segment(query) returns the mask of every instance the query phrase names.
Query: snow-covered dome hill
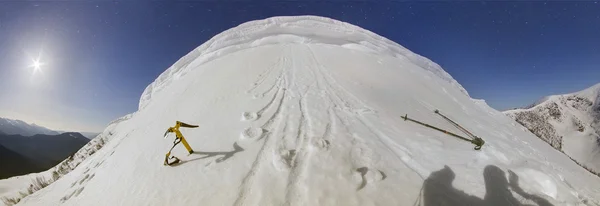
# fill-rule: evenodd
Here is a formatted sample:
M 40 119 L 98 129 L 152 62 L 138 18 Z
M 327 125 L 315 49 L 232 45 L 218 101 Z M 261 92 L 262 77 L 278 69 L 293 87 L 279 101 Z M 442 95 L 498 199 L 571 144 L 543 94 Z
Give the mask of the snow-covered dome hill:
M 287 17 L 274 17 L 266 19 L 247 22 L 218 34 L 183 57 L 159 76 L 156 80 L 147 87 L 143 93 L 139 105 L 140 109 L 144 108 L 153 95 L 158 92 L 172 81 L 203 64 L 212 60 L 241 50 L 268 45 L 292 43 L 317 44 L 339 46 L 350 49 L 368 52 L 380 56 L 388 56 L 403 59 L 433 73 L 442 79 L 451 83 L 461 91 L 468 95 L 467 91 L 436 63 L 424 57 L 414 53 L 398 44 L 374 33 L 351 24 L 324 17 L 312 16 L 291 16 Z
M 22 199 L 19 204 L 26 205 L 334 205 L 546 205 L 598 205 L 600 197 L 600 179 L 592 175 L 510 118 L 479 101 L 472 100 L 460 85 L 438 65 L 382 37 L 353 25 L 322 17 L 299 16 L 295 17 L 277 17 L 246 23 L 219 34 L 178 61 L 148 86 L 141 98 L 139 111 L 112 123 L 100 137 L 107 138 L 104 146 L 86 158 L 73 170 L 45 188 Z M 474 150 L 471 143 L 403 119 L 404 115 L 464 136 L 458 129 L 435 113 L 436 109 L 486 141 L 481 150 Z M 175 146 L 171 154 L 182 160 L 173 166 L 162 165 L 166 155 L 173 145 L 173 135 L 164 139 L 162 134 L 177 121 L 200 126 L 196 128 L 180 128 L 194 153 L 190 153 L 181 145 Z

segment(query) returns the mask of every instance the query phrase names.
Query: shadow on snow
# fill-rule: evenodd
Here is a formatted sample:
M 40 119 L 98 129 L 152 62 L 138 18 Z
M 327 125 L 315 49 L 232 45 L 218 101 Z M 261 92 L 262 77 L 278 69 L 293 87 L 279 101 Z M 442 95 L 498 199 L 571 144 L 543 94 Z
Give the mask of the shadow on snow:
M 195 151 L 191 154 L 198 155 L 202 155 L 204 156 L 194 158 L 187 160 L 183 160 L 178 164 L 177 164 L 173 166 L 178 166 L 186 163 L 194 161 L 208 158 L 218 156 L 222 156 L 218 158 L 217 157 L 216 162 L 219 163 L 225 161 L 230 158 L 234 156 L 236 153 L 244 151 L 245 150 L 236 143 L 233 144 L 233 149 L 232 151 L 224 152 L 219 151 L 217 152 L 211 152 Z
M 496 166 L 492 165 L 487 165 L 484 170 L 484 177 L 486 193 L 483 199 L 466 193 L 453 187 L 452 184 L 455 178 L 455 174 L 450 167 L 446 166 L 442 169 L 434 172 L 424 181 L 423 188 L 423 200 L 422 205 L 427 206 L 519 206 L 532 205 L 521 203 L 518 199 L 513 196 L 512 190 L 523 198 L 535 203 L 533 205 L 544 206 L 553 206 L 548 200 L 536 195 L 526 193 L 518 184 L 518 176 L 513 172 L 509 170 L 509 178 L 507 181 L 505 172 Z

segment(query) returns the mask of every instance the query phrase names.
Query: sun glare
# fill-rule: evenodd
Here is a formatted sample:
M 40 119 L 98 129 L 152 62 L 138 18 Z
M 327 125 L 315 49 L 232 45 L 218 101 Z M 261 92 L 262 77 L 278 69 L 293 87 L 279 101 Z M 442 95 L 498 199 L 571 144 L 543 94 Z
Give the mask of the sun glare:
M 33 74 L 37 73 L 38 72 L 42 72 L 41 67 L 43 64 L 38 58 L 37 60 L 33 60 L 33 62 L 31 66 L 33 69 Z

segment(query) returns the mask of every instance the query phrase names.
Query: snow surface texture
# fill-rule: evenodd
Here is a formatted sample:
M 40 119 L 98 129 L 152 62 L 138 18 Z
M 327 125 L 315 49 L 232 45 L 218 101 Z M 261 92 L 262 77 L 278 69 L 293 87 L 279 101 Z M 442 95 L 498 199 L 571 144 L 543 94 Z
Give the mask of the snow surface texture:
M 534 105 L 524 109 L 519 109 L 507 111 L 504 113 L 517 121 L 557 149 L 563 151 L 568 155 L 591 170 L 596 172 L 600 172 L 600 83 L 589 88 L 579 92 L 569 94 L 548 96 Z
M 449 205 L 507 205 L 517 202 L 542 205 L 598 205 L 600 180 L 501 113 L 487 106 L 484 102 L 472 100 L 457 82 L 435 64 L 381 37 L 357 27 L 327 18 L 301 16 L 297 17 L 280 17 L 246 23 L 218 35 L 180 60 L 147 88 L 140 102 L 140 109 L 128 120 L 117 123 L 111 128 L 114 136 L 107 145 L 81 163 L 77 168 L 49 186 L 23 199 L 19 204 L 26 205 L 357 205 L 438 205 L 441 201 Z M 401 119 L 405 115 L 459 133 L 450 124 L 432 112 L 437 109 L 487 141 L 481 151 L 474 151 L 471 144 Z M 164 155 L 172 145 L 173 135 L 164 140 L 161 135 L 178 120 L 201 126 L 197 128 L 181 128 L 182 132 L 196 153 L 189 155 L 180 144 L 171 153 L 183 161 L 175 166 L 163 166 Z

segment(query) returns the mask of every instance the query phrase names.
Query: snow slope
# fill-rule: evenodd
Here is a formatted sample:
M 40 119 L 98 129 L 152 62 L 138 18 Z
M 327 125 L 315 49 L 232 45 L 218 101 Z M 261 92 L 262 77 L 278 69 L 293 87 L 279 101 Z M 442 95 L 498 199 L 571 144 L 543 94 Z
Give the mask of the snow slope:
M 589 168 L 593 171 L 600 172 L 600 84 L 595 85 L 582 91 L 569 94 L 548 96 L 534 105 L 526 109 L 520 109 L 505 111 L 506 114 L 534 132 L 534 133 L 557 149 L 563 151 L 572 158 Z
M 514 201 L 529 203 L 563 205 L 600 205 L 600 181 L 509 118 L 480 101 L 473 101 L 463 88 L 436 64 L 380 36 L 349 24 L 321 17 L 300 16 L 296 17 L 278 17 L 246 23 L 219 34 L 181 59 L 149 85 L 140 100 L 140 109 L 128 119 L 111 125 L 112 138 L 104 147 L 81 163 L 77 168 L 49 186 L 21 200 L 20 205 L 345 205 L 436 205 L 438 201 L 451 205 L 506 205 Z M 432 112 L 438 109 L 487 141 L 481 151 L 474 151 L 471 144 L 401 119 L 403 114 L 459 133 L 455 129 Z M 201 126 L 197 128 L 183 128 L 182 132 L 196 153 L 189 155 L 180 144 L 172 153 L 184 161 L 173 167 L 163 166 L 164 155 L 172 145 L 173 135 L 165 139 L 160 135 L 177 120 Z

